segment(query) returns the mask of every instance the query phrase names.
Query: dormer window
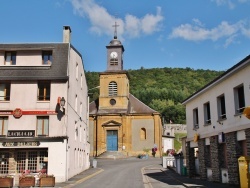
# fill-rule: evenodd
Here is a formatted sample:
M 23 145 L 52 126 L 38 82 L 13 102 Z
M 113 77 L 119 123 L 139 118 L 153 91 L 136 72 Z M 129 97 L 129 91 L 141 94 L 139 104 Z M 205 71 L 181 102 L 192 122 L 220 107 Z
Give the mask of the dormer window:
M 5 55 L 5 65 L 16 65 L 16 52 L 12 52 L 14 51 L 10 52 L 6 52 Z
M 113 81 L 109 83 L 109 96 L 117 96 L 117 83 Z
M 44 65 L 48 65 L 52 64 L 52 51 L 43 51 L 42 54 L 42 64 Z

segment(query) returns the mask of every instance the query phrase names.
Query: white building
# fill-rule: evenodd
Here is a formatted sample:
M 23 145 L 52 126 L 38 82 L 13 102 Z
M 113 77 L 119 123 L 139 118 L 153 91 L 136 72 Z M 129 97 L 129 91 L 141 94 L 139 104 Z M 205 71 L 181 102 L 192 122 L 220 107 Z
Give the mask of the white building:
M 250 155 L 250 120 L 245 117 L 242 113 L 245 107 L 250 106 L 250 82 L 249 78 L 250 74 L 250 56 L 248 56 L 221 75 L 185 100 L 183 103 L 186 107 L 187 127 L 187 140 L 186 138 L 187 166 L 188 174 L 192 177 L 195 173 L 195 163 L 198 159 L 199 167 L 199 174 L 202 179 L 207 179 L 224 183 L 235 184 L 240 184 L 238 158 L 241 156 Z M 196 147 L 199 153 L 196 160 L 194 153 Z
M 89 167 L 88 120 L 88 106 L 87 85 L 85 77 L 82 56 L 70 43 L 71 30 L 69 26 L 63 26 L 63 43 L 35 43 L 13 44 L 0 44 L 0 174 L 20 174 L 25 170 L 34 173 L 41 171 L 54 175 L 56 182 L 62 182 L 66 181 L 71 177 L 83 171 Z M 65 99 L 65 106 L 60 106 L 60 100 Z

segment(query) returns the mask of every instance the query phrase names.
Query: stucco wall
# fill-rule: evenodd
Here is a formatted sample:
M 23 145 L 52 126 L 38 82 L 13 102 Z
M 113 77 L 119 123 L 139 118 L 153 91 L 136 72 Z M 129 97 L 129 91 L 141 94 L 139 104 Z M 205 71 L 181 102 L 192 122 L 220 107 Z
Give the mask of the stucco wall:
M 132 150 L 137 151 L 142 151 L 144 147 L 145 148 L 149 148 L 150 149 L 154 147 L 154 123 L 153 119 L 134 119 L 130 122 L 132 122 Z M 140 132 L 141 128 L 145 128 L 146 130 L 146 140 L 141 140 L 140 137 Z
M 233 89 L 243 83 L 244 84 L 245 102 L 246 106 L 250 105 L 249 85 L 249 81 L 250 64 L 248 66 L 232 75 L 226 79 L 207 90 L 206 92 L 201 94 L 186 104 L 187 129 L 188 134 L 187 137 L 187 141 L 193 140 L 193 137 L 196 132 L 201 135 L 199 136 L 202 138 L 208 137 L 214 135 L 218 135 L 219 132 L 227 133 L 228 132 L 240 130 L 249 127 L 249 121 L 247 118 L 239 116 L 235 116 L 234 91 Z M 226 110 L 227 119 L 223 121 L 223 124 L 219 124 L 218 120 L 217 97 L 222 94 L 226 95 L 225 96 Z M 211 125 L 203 126 L 205 125 L 204 120 L 204 109 L 203 104 L 209 101 L 210 103 L 211 121 Z M 193 130 L 193 109 L 198 108 L 199 120 L 199 128 L 197 131 Z

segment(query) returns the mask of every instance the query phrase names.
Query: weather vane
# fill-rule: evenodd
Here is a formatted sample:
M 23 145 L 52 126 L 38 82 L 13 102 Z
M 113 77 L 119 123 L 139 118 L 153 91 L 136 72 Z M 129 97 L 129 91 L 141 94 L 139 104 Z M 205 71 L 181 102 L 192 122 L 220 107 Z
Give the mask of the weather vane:
M 115 27 L 114 35 L 114 39 L 117 39 L 117 28 L 119 25 L 118 26 L 115 20 L 115 25 L 111 26 L 114 27 Z

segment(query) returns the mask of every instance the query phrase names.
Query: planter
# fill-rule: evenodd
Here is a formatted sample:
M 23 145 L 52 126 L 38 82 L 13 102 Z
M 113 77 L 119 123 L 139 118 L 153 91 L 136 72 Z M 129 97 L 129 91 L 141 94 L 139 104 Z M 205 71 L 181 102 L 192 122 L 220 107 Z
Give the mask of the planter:
M 35 177 L 33 176 L 22 176 L 20 177 L 19 178 L 19 187 L 32 187 L 30 186 L 34 187 L 35 185 Z
M 44 176 L 42 175 L 39 179 L 39 187 L 54 187 L 55 185 L 55 177 L 52 175 L 48 175 Z
M 11 177 L 0 177 L 0 187 L 13 187 L 13 179 L 15 178 Z
M 148 159 L 148 155 L 146 154 L 142 154 L 144 155 L 140 155 L 139 158 L 142 159 Z

